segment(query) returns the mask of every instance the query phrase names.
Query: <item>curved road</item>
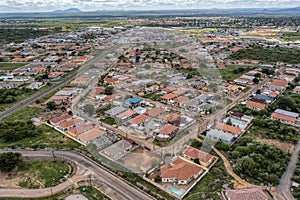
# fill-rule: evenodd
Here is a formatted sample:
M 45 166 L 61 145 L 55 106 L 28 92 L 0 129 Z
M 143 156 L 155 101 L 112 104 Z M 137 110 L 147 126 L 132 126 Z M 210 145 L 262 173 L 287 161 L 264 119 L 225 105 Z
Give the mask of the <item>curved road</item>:
M 290 186 L 291 188 L 292 183 L 291 179 L 296 168 L 297 167 L 296 164 L 298 160 L 299 153 L 300 147 L 300 139 L 299 139 L 294 151 L 292 154 L 290 161 L 286 170 L 282 176 L 280 182 L 280 183 L 277 187 L 278 192 L 287 200 L 295 200 L 295 199 L 291 193 Z
M 0 153 L 7 152 L 20 152 L 23 156 L 32 157 L 52 157 L 54 152 L 55 156 L 63 157 L 71 160 L 94 172 L 97 177 L 122 197 L 122 199 L 129 200 L 152 200 L 155 199 L 142 191 L 130 185 L 126 182 L 113 174 L 105 168 L 96 162 L 89 158 L 77 152 L 64 150 L 59 150 L 55 151 L 49 150 L 40 150 L 36 151 L 30 150 L 0 150 Z M 6 189 L 0 188 L 0 198 L 8 198 L 6 197 L 15 198 L 37 198 L 47 196 L 45 195 L 51 196 L 55 192 L 61 192 L 57 188 L 53 189 L 46 188 L 44 189 Z M 77 179 L 72 177 L 70 181 L 74 180 L 74 184 Z

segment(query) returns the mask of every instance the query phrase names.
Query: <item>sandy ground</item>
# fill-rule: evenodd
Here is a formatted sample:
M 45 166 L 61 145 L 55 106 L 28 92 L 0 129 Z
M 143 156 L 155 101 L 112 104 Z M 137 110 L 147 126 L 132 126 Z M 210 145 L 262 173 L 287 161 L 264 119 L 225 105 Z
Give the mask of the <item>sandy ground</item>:
M 5 188 L 20 188 L 20 186 L 18 186 L 18 184 L 20 180 L 18 178 L 8 179 L 7 180 L 9 173 L 0 173 L 0 187 Z
M 295 147 L 294 144 L 280 141 L 281 140 L 269 139 L 265 139 L 258 137 L 257 137 L 254 139 L 258 142 L 262 142 L 261 143 L 269 145 L 273 145 L 277 147 L 282 150 L 282 151 L 286 153 L 290 153 L 293 152 Z

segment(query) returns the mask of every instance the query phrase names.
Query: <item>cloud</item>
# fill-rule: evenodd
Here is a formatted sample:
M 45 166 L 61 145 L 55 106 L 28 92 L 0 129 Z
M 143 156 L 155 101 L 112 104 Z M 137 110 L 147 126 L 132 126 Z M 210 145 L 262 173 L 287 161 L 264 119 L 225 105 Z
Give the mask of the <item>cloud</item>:
M 40 0 L 1 0 L 0 5 L 0 12 L 4 12 L 8 10 L 23 11 L 51 11 L 54 9 L 64 9 L 72 7 L 76 7 L 83 10 L 115 9 L 130 9 L 134 10 L 139 9 L 147 10 L 152 9 L 185 9 L 208 8 L 260 8 L 283 7 L 294 7 L 300 5 L 300 0 L 233 0 L 184 0 L 186 1 L 178 0 L 48 0 L 44 1 Z

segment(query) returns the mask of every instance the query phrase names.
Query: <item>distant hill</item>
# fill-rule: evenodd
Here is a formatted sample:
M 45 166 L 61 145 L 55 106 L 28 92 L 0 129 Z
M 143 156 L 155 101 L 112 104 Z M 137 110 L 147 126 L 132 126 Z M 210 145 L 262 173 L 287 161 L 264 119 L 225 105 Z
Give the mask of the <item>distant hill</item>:
M 262 11 L 266 12 L 270 12 L 281 13 L 296 13 L 300 14 L 300 6 L 298 7 L 291 8 L 277 9 L 265 9 Z
M 81 13 L 82 11 L 76 8 L 69 8 L 71 9 L 61 10 L 56 10 L 51 13 L 57 14 L 72 13 Z
M 289 8 L 277 10 L 279 12 L 296 12 L 300 13 L 300 5 L 299 7 L 291 8 Z

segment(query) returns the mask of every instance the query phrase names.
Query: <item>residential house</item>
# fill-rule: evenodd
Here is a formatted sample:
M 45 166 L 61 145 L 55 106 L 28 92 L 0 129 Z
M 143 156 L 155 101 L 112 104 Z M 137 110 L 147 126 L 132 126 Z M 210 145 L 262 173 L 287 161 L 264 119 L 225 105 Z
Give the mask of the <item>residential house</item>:
M 124 113 L 127 109 L 123 107 L 119 106 L 117 107 L 115 107 L 106 111 L 105 110 L 105 114 L 111 117 L 114 117 L 122 113 L 123 111 Z
M 72 128 L 75 128 L 80 125 L 85 121 L 79 118 L 77 118 L 63 122 L 56 127 L 62 131 L 66 131 Z
M 156 138 L 158 140 L 169 140 L 173 138 L 178 130 L 178 127 L 174 125 L 167 123 L 169 124 L 167 124 L 160 129 L 157 133 Z
M 269 200 L 272 198 L 268 198 L 268 197 L 263 191 L 261 188 L 252 188 L 250 189 L 244 189 L 230 190 L 226 190 L 225 194 L 227 198 L 227 200 Z
M 293 89 L 293 93 L 298 94 L 300 94 L 300 86 L 297 86 Z
M 92 140 L 97 138 L 101 136 L 106 134 L 107 133 L 97 128 L 92 128 L 94 129 L 91 129 L 79 135 L 78 138 L 79 140 L 86 144 L 90 143 Z
M 295 124 L 299 118 L 299 114 L 294 112 L 290 112 L 285 110 L 280 109 L 276 109 L 271 115 L 271 118 L 274 119 L 281 121 L 282 123 Z
M 50 119 L 49 121 L 51 125 L 55 126 L 59 125 L 59 124 L 64 122 L 73 118 L 73 116 L 65 113 L 57 117 Z
M 195 148 L 190 146 L 189 146 L 184 150 L 183 155 L 183 157 L 195 161 L 193 160 L 198 159 L 201 165 L 207 168 L 215 161 L 217 160 L 217 157 L 213 156 L 212 155 L 208 153 Z
M 176 159 L 172 161 L 171 166 L 164 166 L 160 167 L 160 171 L 162 179 L 162 183 L 172 183 L 180 185 L 186 185 L 190 183 L 193 179 L 197 179 L 205 170 L 201 166 L 191 162 L 178 158 L 176 158 Z
M 134 111 L 130 109 L 126 110 L 125 112 L 121 113 L 118 115 L 116 117 L 121 120 L 126 120 L 131 118 L 137 115 L 138 114 Z
M 268 87 L 272 90 L 280 92 L 280 93 L 284 91 L 288 85 L 288 81 L 284 79 L 276 79 L 274 80 L 268 84 Z
M 220 141 L 226 143 L 226 144 L 230 144 L 234 141 L 235 137 L 234 135 L 217 129 L 212 129 L 207 132 L 206 137 L 210 138 L 211 139 L 216 141 Z
M 134 125 L 140 125 L 145 122 L 148 118 L 149 117 L 143 114 L 141 114 L 129 120 L 129 124 L 130 123 Z
M 254 110 L 259 111 L 267 107 L 266 106 L 265 104 L 252 101 L 247 101 L 246 103 L 246 107 L 251 109 Z
M 221 130 L 221 131 L 229 133 L 235 135 L 233 136 L 237 136 L 241 133 L 241 129 L 238 127 L 232 126 L 227 124 L 221 123 L 219 123 L 216 127 L 216 129 Z

